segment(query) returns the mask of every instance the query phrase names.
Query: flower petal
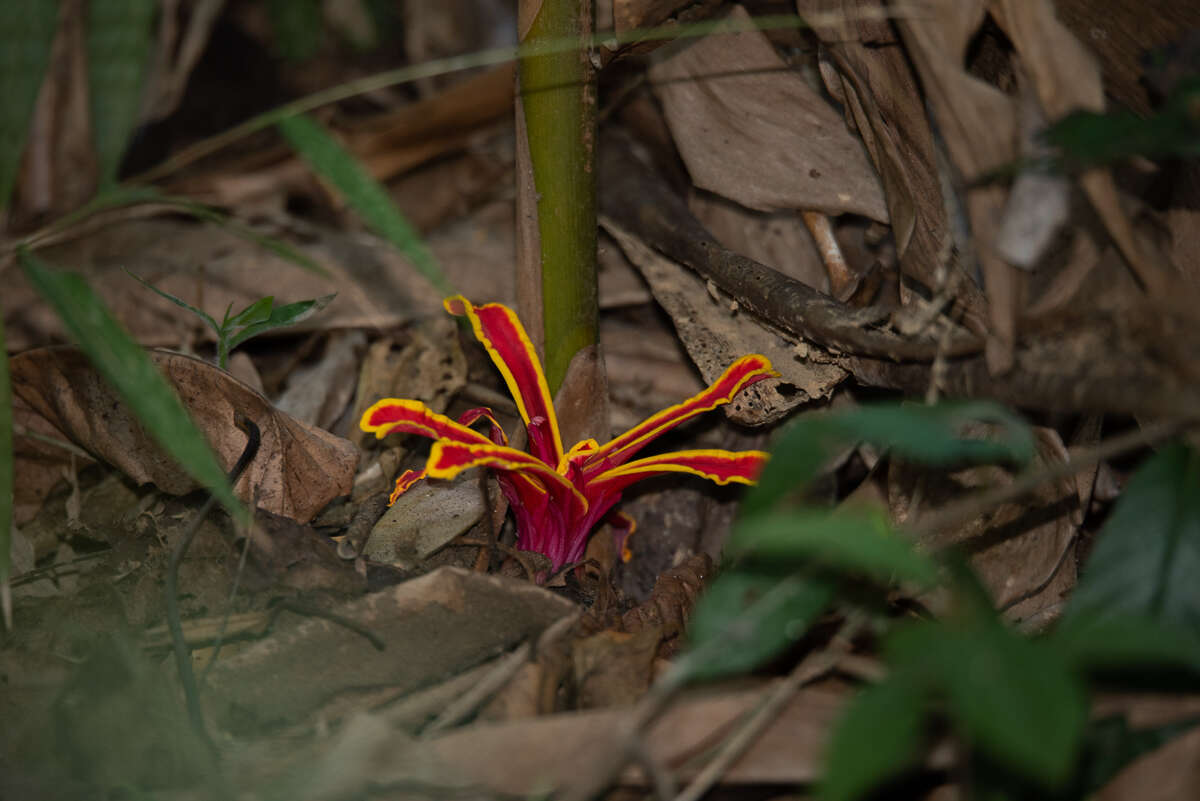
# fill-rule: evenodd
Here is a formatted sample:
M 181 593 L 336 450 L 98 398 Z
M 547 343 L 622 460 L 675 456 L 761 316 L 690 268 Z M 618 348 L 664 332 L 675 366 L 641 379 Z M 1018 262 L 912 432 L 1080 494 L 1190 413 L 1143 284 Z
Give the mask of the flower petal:
M 454 442 L 443 439 L 436 442 L 431 450 L 427 465 L 428 476 L 436 478 L 452 478 L 464 470 L 481 465 L 536 481 L 562 504 L 564 516 L 581 517 L 588 511 L 588 500 L 565 478 L 533 455 L 509 447 L 496 445 L 489 442 L 485 444 Z
M 685 420 L 729 402 L 744 388 L 765 378 L 778 376 L 765 356 L 753 354 L 741 358 L 732 365 L 709 387 L 686 401 L 668 408 L 652 416 L 589 454 L 584 469 L 589 476 L 624 463 L 648 443 Z
M 458 417 L 458 423 L 465 426 L 472 426 L 478 419 L 485 418 L 491 423 L 489 435 L 490 440 L 497 445 L 508 445 L 508 438 L 490 408 L 484 407 L 477 407 L 468 410 Z
M 416 482 L 426 477 L 426 471 L 408 469 L 397 478 L 395 486 L 389 498 L 388 504 L 391 505 Z
M 387 398 L 379 401 L 366 410 L 360 421 L 360 427 L 363 431 L 374 434 L 380 439 L 392 433 L 411 433 L 435 439 L 447 439 L 460 442 L 491 444 L 492 440 L 483 434 L 445 416 L 434 412 L 419 401 L 404 399 Z
M 631 561 L 633 554 L 629 544 L 629 539 L 637 530 L 636 521 L 628 514 L 618 511 L 612 511 L 605 517 L 605 522 L 610 525 L 617 551 L 620 555 L 621 561 L 626 563 Z
M 588 481 L 588 495 L 598 497 L 620 492 L 637 481 L 670 472 L 692 473 L 721 485 L 733 482 L 747 484 L 753 483 L 769 457 L 765 451 L 747 451 L 733 452 L 725 450 L 708 449 L 674 452 L 647 457 L 610 469 Z
M 443 304 L 449 313 L 468 317 L 478 340 L 483 344 L 502 375 L 516 403 L 526 425 L 539 418 L 545 422 L 541 423 L 549 432 L 549 440 L 538 443 L 534 436 L 530 437 L 531 452 L 545 463 L 553 467 L 557 465 L 563 453 L 562 444 L 552 400 L 543 371 L 532 343 L 515 313 L 501 304 L 488 304 L 476 307 L 460 294 L 446 299 Z

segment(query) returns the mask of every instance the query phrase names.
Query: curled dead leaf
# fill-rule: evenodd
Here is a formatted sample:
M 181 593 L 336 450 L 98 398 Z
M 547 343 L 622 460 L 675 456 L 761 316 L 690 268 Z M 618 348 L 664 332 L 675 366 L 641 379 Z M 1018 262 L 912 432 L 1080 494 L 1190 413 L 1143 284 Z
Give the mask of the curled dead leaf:
M 232 424 L 235 410 L 247 414 L 261 429 L 260 451 L 235 488 L 242 500 L 256 499 L 258 508 L 305 523 L 334 498 L 350 493 L 358 450 L 348 441 L 298 421 L 275 408 L 265 397 L 210 363 L 180 354 L 151 350 L 150 357 L 175 388 L 192 417 L 208 439 L 223 466 L 229 468 L 242 452 L 246 436 Z M 153 483 L 164 492 L 180 496 L 199 486 L 162 450 L 81 352 L 73 347 L 50 347 L 25 352 L 10 359 L 15 420 L 26 430 L 45 431 L 47 422 L 58 435 L 115 467 L 139 483 Z M 15 449 L 18 496 L 31 492 L 34 484 L 57 481 L 58 471 L 43 450 L 36 461 L 24 459 L 20 441 Z

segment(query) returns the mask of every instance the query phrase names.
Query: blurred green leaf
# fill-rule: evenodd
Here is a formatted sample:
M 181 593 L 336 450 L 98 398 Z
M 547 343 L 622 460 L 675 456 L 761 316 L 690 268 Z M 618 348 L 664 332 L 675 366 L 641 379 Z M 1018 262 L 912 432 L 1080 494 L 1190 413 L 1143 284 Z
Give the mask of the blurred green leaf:
M 1193 77 L 1179 82 L 1162 108 L 1145 119 L 1127 110 L 1112 113 L 1074 112 L 1048 128 L 1044 136 L 1049 143 L 1061 149 L 1068 168 L 1076 169 L 1107 164 L 1137 155 L 1153 159 L 1175 156 L 1184 157 L 1200 155 L 1200 77 Z
M 1061 651 L 1076 670 L 1101 672 L 1107 674 L 1124 671 L 1144 675 L 1147 669 L 1185 670 L 1200 677 L 1200 638 L 1196 630 L 1172 626 L 1152 618 L 1109 615 L 1100 619 L 1090 619 L 1074 616 L 1062 620 L 1048 641 Z
M 281 57 L 292 62 L 304 61 L 316 54 L 321 42 L 324 26 L 321 0 L 268 0 L 268 11 L 274 36 L 275 49 Z
M 226 320 L 224 326 L 227 330 L 263 323 L 270 319 L 274 300 L 274 296 L 266 296 L 249 305 L 239 313 Z
M 811 481 L 823 465 L 840 448 L 863 442 L 887 449 L 908 460 L 931 466 L 947 466 L 966 463 L 1025 463 L 1033 456 L 1033 433 L 1024 421 L 1000 405 L 989 402 L 961 402 L 930 406 L 913 404 L 866 406 L 833 414 L 804 416 L 791 426 L 772 449 L 772 455 L 757 485 L 746 494 L 741 513 L 746 516 L 763 512 L 789 493 Z M 1004 433 L 998 438 L 968 438 L 960 433 L 969 422 L 984 422 L 1000 425 Z
M 10 625 L 7 588 L 11 566 L 11 542 L 13 515 L 14 466 L 11 386 L 3 320 L 0 318 L 0 593 L 5 593 L 3 617 L 6 627 Z
M 47 0 L 38 0 L 30 3 L 7 2 L 0 12 L 0 210 L 6 208 L 16 180 L 38 92 L 47 69 L 57 19 L 58 3 Z
M 232 515 L 245 520 L 246 510 L 236 498 L 224 472 L 204 436 L 188 415 L 181 401 L 142 349 L 124 330 L 80 276 L 51 269 L 25 250 L 20 250 L 19 260 L 31 284 L 53 308 L 96 368 L 117 391 L 152 436 L 184 469 L 213 494 Z
M 820 578 L 794 575 L 786 578 L 732 569 L 721 574 L 698 601 L 689 625 L 689 679 L 709 680 L 747 672 L 758 667 L 780 653 L 804 635 L 833 598 L 833 582 Z
M 807 564 L 818 564 L 836 571 L 864 575 L 882 584 L 897 581 L 910 581 L 928 587 L 937 582 L 938 568 L 932 560 L 916 551 L 910 542 L 892 529 L 883 515 L 855 509 L 844 509 L 832 512 L 812 508 L 753 516 L 739 521 L 726 547 L 729 555 L 764 569 L 769 565 L 772 572 L 796 570 Z
M 1104 620 L 1110 617 L 1139 617 L 1193 632 L 1200 631 L 1200 594 L 1195 585 L 1200 572 L 1200 454 L 1180 442 L 1167 446 L 1143 464 L 1128 483 L 1099 534 L 1064 616 L 1067 622 L 1077 619 Z
M 278 127 L 294 148 L 316 173 L 330 182 L 345 196 L 346 200 L 373 230 L 397 247 L 434 286 L 445 295 L 453 294 L 453 290 L 437 262 L 416 231 L 397 208 L 388 193 L 365 169 L 357 159 L 340 145 L 320 126 L 306 116 L 298 115 L 280 120 Z
M 144 76 L 149 63 L 152 40 L 152 24 L 158 4 L 155 0 L 90 0 L 88 4 L 87 43 L 89 93 L 94 142 L 99 163 L 101 188 L 107 187 L 115 182 L 129 139 L 140 113 Z
M 860 691 L 850 702 L 833 729 L 823 778 L 818 791 L 818 798 L 828 801 L 855 801 L 881 783 L 895 777 L 914 765 L 923 745 L 925 716 L 925 697 L 921 687 L 900 674 L 893 673 L 882 682 Z
M 1049 788 L 1061 787 L 1071 775 L 1086 720 L 1087 706 L 1082 686 L 1063 655 L 1045 643 L 1031 641 L 994 622 L 960 628 L 938 623 L 921 623 L 896 629 L 884 642 L 889 668 L 922 678 L 947 699 L 949 717 L 968 740 L 994 758 Z
M 322 310 L 336 297 L 335 293 L 314 299 L 295 302 L 272 308 L 267 319 L 248 326 L 241 331 L 233 334 L 228 347 L 231 349 L 251 338 L 267 331 L 299 323 Z

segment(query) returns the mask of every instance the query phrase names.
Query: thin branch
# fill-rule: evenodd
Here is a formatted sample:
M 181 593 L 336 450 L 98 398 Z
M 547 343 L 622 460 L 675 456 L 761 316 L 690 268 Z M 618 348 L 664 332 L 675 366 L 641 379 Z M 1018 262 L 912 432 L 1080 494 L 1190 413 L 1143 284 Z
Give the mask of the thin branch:
M 1046 483 L 1073 476 L 1094 465 L 1137 449 L 1165 441 L 1197 425 L 1200 419 L 1191 417 L 1151 424 L 1143 428 L 1113 437 L 1093 447 L 1068 450 L 1070 457 L 1067 461 L 1051 465 L 1040 471 L 1020 476 L 1009 485 L 988 490 L 949 504 L 922 516 L 908 528 L 930 544 L 931 549 L 941 549 L 962 543 L 969 538 L 956 531 L 959 526 L 977 518 L 981 514 L 997 506 L 1021 498 Z

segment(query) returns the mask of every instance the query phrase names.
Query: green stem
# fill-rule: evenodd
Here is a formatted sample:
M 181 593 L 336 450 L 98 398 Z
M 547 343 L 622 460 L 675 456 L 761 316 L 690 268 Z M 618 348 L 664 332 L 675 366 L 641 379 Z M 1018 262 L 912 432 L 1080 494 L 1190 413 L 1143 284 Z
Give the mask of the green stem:
M 522 44 L 533 45 L 572 37 L 583 44 L 577 49 L 527 55 L 520 60 L 520 84 L 537 200 L 541 256 L 545 369 L 551 392 L 557 391 L 572 357 L 581 349 L 597 342 L 596 205 L 594 157 L 596 96 L 593 69 L 586 44 L 591 34 L 591 0 L 542 0 Z

